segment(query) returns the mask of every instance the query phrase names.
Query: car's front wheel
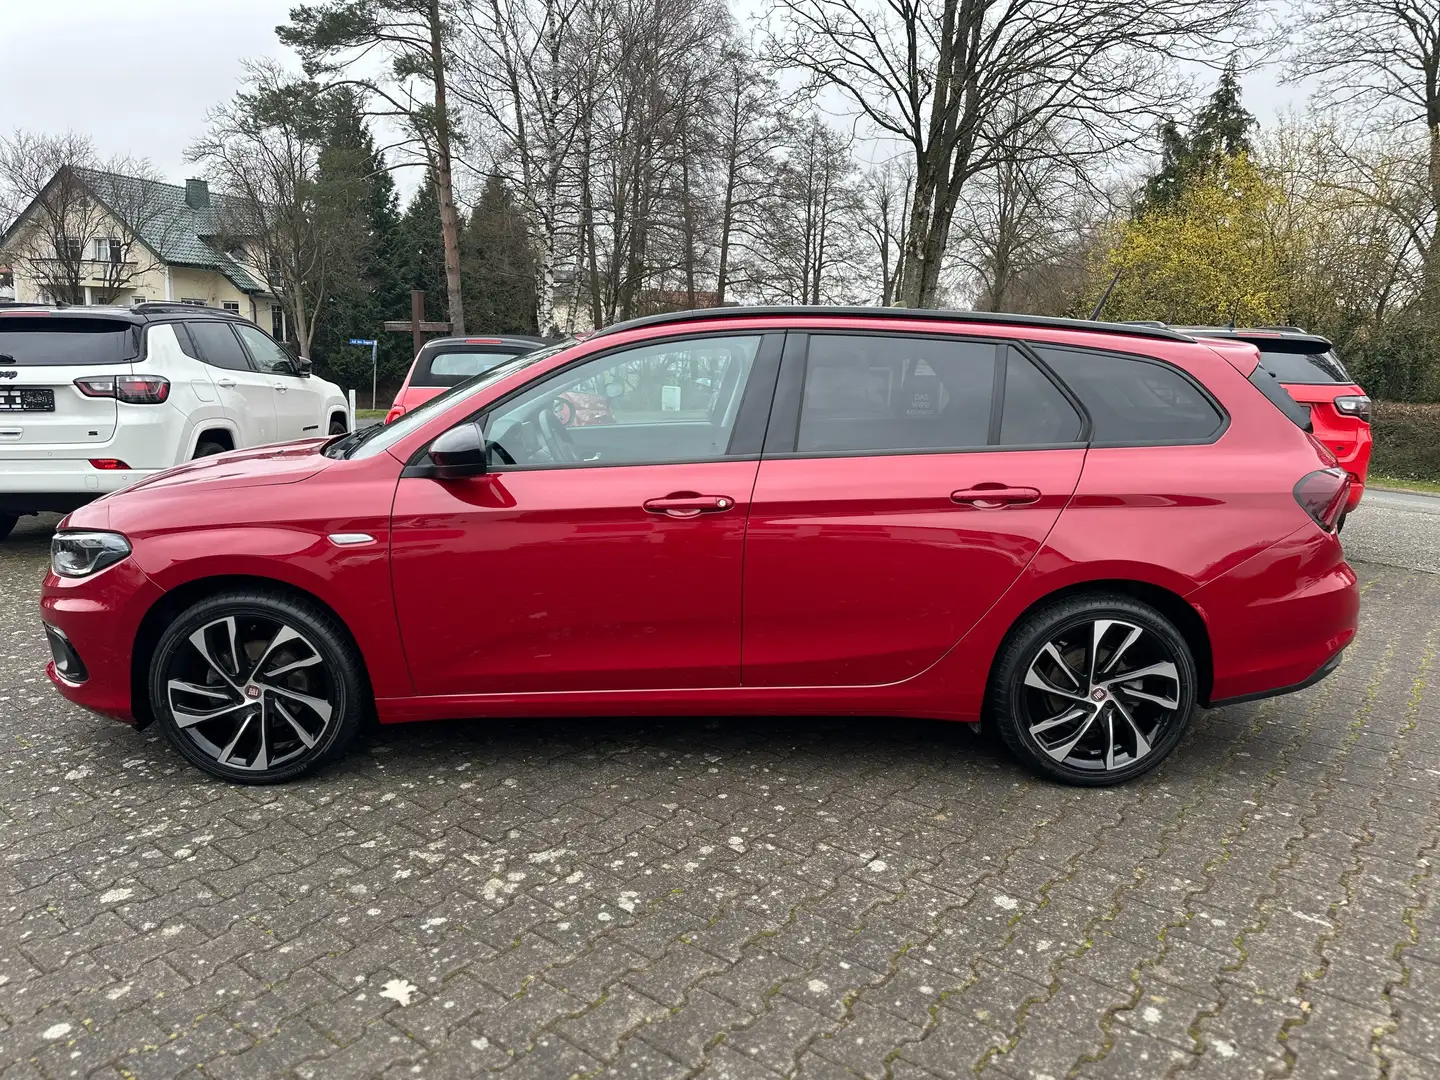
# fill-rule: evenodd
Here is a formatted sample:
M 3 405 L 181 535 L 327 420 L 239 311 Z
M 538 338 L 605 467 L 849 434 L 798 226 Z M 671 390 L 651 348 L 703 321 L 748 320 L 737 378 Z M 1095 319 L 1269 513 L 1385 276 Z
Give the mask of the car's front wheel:
M 346 750 L 370 707 L 369 687 L 358 651 L 338 620 L 315 604 L 291 596 L 250 591 L 224 593 L 201 600 L 180 614 L 161 636 L 151 661 L 149 686 L 152 710 L 164 734 L 189 761 L 216 777 L 253 784 L 282 782 L 305 775 Z
M 1099 786 L 1123 782 L 1156 767 L 1173 749 L 1183 735 L 1196 699 L 1196 667 L 1186 640 L 1160 612 L 1131 598 L 1115 595 L 1086 595 L 1061 600 L 1034 613 L 1013 629 L 1000 653 L 989 694 L 989 716 L 1009 750 L 1021 763 L 1042 776 L 1078 785 Z
M 18 515 L 0 513 L 0 540 L 6 539 L 16 526 L 18 522 Z

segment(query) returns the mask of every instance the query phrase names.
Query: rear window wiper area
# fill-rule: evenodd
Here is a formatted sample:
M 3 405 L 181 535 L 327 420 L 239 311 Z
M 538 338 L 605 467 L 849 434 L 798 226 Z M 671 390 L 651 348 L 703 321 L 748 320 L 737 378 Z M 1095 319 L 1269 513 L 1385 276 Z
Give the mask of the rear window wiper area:
M 138 328 L 126 321 L 98 318 L 68 318 L 53 316 L 7 316 L 0 320 L 0 353 L 6 364 L 18 366 L 66 366 L 130 362 L 139 355 Z

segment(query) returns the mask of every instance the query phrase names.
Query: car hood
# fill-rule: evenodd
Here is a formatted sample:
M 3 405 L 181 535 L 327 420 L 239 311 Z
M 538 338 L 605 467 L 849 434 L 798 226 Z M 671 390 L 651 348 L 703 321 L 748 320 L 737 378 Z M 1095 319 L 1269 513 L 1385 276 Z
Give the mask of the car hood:
M 245 488 L 294 483 L 315 475 L 332 462 L 318 451 L 329 439 L 313 439 L 229 452 L 199 459 L 152 475 L 115 493 L 111 498 L 157 489 L 195 486 Z

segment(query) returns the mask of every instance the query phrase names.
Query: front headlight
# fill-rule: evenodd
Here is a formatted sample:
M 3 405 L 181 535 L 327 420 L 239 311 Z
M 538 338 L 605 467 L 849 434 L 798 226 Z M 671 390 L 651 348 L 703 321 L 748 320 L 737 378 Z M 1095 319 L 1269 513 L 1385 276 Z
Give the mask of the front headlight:
M 59 576 L 78 578 L 93 574 L 127 557 L 132 552 L 128 540 L 119 533 L 94 531 L 69 531 L 56 533 L 52 539 L 51 550 L 52 571 Z

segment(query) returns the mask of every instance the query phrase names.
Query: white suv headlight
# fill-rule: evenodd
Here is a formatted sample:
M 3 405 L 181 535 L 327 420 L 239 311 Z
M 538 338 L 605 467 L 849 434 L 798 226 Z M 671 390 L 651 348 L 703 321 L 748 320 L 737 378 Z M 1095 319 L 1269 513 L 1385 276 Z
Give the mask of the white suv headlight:
M 84 577 L 95 573 L 127 557 L 132 551 L 127 539 L 119 533 L 96 531 L 67 531 L 56 533 L 52 539 L 51 550 L 52 571 L 57 575 L 72 578 Z

